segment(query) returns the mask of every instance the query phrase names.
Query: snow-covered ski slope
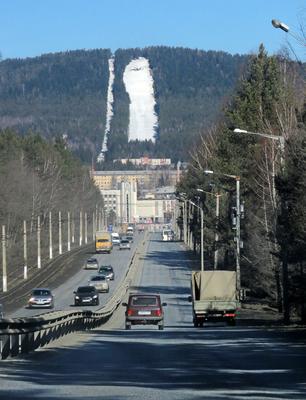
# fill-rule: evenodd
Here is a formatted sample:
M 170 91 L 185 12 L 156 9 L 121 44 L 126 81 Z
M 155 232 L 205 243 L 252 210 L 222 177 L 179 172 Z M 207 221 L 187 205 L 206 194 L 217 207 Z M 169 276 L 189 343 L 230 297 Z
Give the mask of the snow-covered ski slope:
M 113 94 L 113 87 L 115 75 L 114 74 L 114 58 L 110 58 L 108 61 L 109 69 L 109 79 L 108 83 L 107 100 L 106 121 L 104 135 L 101 152 L 97 158 L 98 162 L 103 161 L 105 157 L 105 153 L 107 150 L 107 145 L 108 137 L 110 130 L 111 120 L 113 116 L 113 103 L 114 99 Z
M 134 140 L 150 140 L 155 141 L 155 134 L 158 124 L 158 120 L 154 108 L 156 103 L 154 95 L 153 78 L 148 59 L 140 57 L 131 61 L 126 67 L 123 76 L 125 87 L 130 99 L 129 114 L 129 128 L 128 133 L 129 141 Z

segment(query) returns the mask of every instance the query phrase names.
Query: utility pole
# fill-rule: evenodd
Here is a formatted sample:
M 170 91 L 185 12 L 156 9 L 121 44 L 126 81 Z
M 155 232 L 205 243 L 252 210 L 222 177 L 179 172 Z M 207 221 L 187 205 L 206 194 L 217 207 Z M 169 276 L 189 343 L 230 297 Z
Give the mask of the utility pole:
M 6 236 L 5 225 L 2 225 L 2 261 L 3 279 L 3 292 L 7 292 L 7 275 L 6 250 Z
M 40 269 L 41 267 L 41 233 L 40 220 L 40 216 L 38 216 L 37 219 L 37 268 Z
M 219 215 L 220 209 L 220 196 L 221 196 L 218 192 L 216 195 L 215 193 L 216 203 L 216 221 L 215 238 L 215 242 L 214 261 L 214 269 L 216 270 L 218 267 L 218 243 L 219 239 L 218 228 Z
M 50 210 L 49 215 L 49 259 L 51 260 L 53 257 L 53 251 L 52 234 L 52 213 Z
M 23 225 L 23 229 L 24 253 L 24 280 L 26 280 L 28 276 L 27 257 L 27 229 L 26 222 L 24 219 Z
M 67 215 L 67 250 L 70 251 L 71 249 L 71 226 L 70 217 L 70 213 L 68 210 Z
M 84 220 L 85 226 L 85 244 L 87 244 L 87 212 L 85 212 L 84 216 L 85 222 Z
M 83 241 L 82 234 L 83 227 L 82 224 L 83 226 L 82 221 L 83 223 L 82 218 L 82 211 L 80 211 L 79 224 L 79 246 L 82 246 L 82 239 Z
M 240 261 L 240 222 L 241 216 L 240 201 L 240 177 L 236 175 L 236 217 L 237 215 L 236 224 L 236 267 L 237 287 L 238 293 L 240 293 L 241 285 Z
M 73 212 L 72 217 L 72 221 L 71 226 L 72 232 L 72 236 L 71 241 L 73 245 L 75 242 L 75 219 L 74 215 L 75 215 Z
M 61 211 L 59 211 L 58 218 L 59 235 L 59 255 L 63 254 L 62 253 L 62 224 Z

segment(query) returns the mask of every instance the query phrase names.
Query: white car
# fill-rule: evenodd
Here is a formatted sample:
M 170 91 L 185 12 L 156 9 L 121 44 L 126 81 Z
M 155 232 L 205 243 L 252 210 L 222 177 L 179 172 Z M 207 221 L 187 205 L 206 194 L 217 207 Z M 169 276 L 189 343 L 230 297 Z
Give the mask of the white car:
M 119 250 L 124 250 L 128 249 L 129 250 L 131 249 L 130 242 L 128 239 L 122 239 L 120 243 Z
M 100 274 L 100 275 L 93 275 L 89 281 L 89 286 L 93 286 L 100 292 L 109 292 L 109 286 L 108 281 L 105 275 Z

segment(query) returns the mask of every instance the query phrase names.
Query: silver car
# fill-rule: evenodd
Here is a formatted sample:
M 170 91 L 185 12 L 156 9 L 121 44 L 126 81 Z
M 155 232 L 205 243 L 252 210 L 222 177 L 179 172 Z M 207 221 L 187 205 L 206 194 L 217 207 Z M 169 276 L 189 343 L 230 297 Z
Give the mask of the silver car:
M 97 291 L 102 292 L 109 292 L 109 286 L 108 281 L 105 275 L 99 274 L 101 275 L 96 275 L 92 277 L 91 278 L 89 281 L 89 286 L 91 286 L 95 287 Z
M 88 259 L 87 260 L 84 267 L 86 269 L 98 269 L 99 266 L 98 261 L 96 258 L 92 257 Z
M 131 248 L 130 243 L 128 239 L 122 239 L 119 246 L 119 250 L 123 250 L 127 249 L 130 250 Z
M 28 307 L 31 308 L 42 308 L 46 307 L 50 308 L 54 308 L 54 297 L 50 289 L 46 288 L 36 288 L 34 289 L 33 289 L 30 297 L 28 301 Z

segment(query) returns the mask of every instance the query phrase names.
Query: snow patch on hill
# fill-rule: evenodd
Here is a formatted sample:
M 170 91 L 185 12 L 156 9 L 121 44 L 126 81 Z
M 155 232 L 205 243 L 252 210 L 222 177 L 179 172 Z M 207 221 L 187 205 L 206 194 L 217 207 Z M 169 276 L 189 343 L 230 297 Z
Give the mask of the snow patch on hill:
M 98 156 L 97 161 L 99 162 L 104 161 L 105 157 L 105 153 L 107 152 L 107 145 L 108 137 L 110 130 L 111 121 L 113 116 L 113 104 L 114 100 L 113 91 L 114 77 L 115 79 L 114 70 L 114 58 L 110 58 L 108 61 L 109 69 L 109 79 L 108 83 L 107 100 L 106 121 L 104 135 L 101 152 Z
M 140 57 L 131 61 L 126 67 L 123 76 L 125 87 L 130 99 L 129 114 L 129 128 L 128 133 L 129 141 L 134 140 L 150 140 L 155 141 L 155 135 L 158 124 L 158 120 L 154 108 L 156 103 L 154 95 L 153 80 L 152 73 L 150 68 L 148 58 Z

